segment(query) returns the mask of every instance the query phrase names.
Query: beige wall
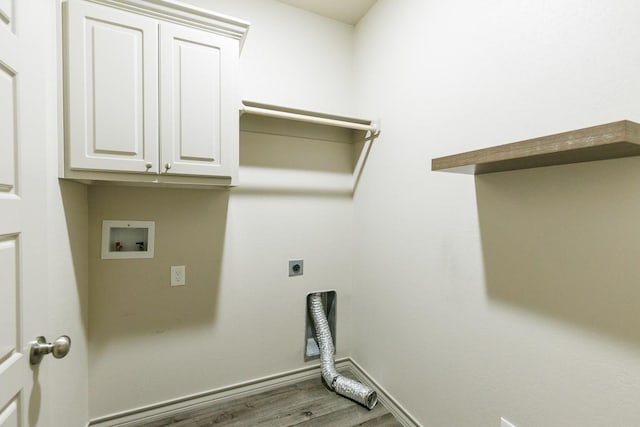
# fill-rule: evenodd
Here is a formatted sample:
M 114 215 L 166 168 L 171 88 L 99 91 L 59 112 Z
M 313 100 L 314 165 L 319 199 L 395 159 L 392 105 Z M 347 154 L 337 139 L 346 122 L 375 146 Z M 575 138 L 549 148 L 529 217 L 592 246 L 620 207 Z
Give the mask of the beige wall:
M 335 184 L 350 175 L 351 155 L 350 145 L 243 133 L 241 141 L 241 179 L 244 185 L 233 191 L 107 187 L 90 187 L 89 194 L 90 337 L 90 413 L 95 417 L 179 397 L 306 366 L 303 360 L 306 294 L 315 290 L 335 289 L 338 293 L 338 356 L 349 355 L 351 276 L 351 197 Z M 101 222 L 106 219 L 152 220 L 156 223 L 155 258 L 143 260 L 100 260 Z M 186 287 L 172 287 L 169 282 L 170 265 L 186 265 Z M 288 260 L 297 257 L 305 259 L 304 276 L 288 278 Z M 301 167 L 285 169 L 282 162 Z
M 49 170 L 47 227 L 48 275 L 47 295 L 50 309 L 48 326 L 45 334 L 51 341 L 63 334 L 70 336 L 72 341 L 71 351 L 65 359 L 50 365 L 50 379 L 52 384 L 49 396 L 52 402 L 50 413 L 50 418 L 44 425 L 56 425 L 62 427 L 69 425 L 84 425 L 88 417 L 88 327 L 88 241 L 87 230 L 88 214 L 87 187 L 83 184 L 57 180 L 57 160 L 55 156 Z
M 535 1 L 379 1 L 356 29 L 355 64 L 361 116 L 380 115 L 384 128 L 369 157 L 354 200 L 354 248 L 353 357 L 420 421 L 429 426 L 498 426 L 501 415 L 518 426 L 640 426 L 640 335 L 638 331 L 639 272 L 637 260 L 640 166 L 637 158 L 503 173 L 478 177 L 430 172 L 430 158 L 622 119 L 640 121 L 639 28 L 634 20 L 640 12 L 637 2 Z

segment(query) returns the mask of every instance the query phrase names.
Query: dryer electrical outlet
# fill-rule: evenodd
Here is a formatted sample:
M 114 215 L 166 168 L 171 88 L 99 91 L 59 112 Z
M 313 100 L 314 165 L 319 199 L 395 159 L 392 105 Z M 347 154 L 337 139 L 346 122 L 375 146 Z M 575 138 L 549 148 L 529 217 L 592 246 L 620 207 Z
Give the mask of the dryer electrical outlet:
M 289 277 L 295 276 L 299 276 L 303 275 L 304 269 L 304 260 L 300 259 L 296 259 L 294 260 L 289 260 L 288 263 L 288 267 Z

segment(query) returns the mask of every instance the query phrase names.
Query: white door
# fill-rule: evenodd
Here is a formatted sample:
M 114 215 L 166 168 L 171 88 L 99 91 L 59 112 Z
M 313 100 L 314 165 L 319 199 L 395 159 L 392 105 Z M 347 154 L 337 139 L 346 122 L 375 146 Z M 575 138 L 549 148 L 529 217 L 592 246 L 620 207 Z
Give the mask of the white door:
M 226 177 L 233 177 L 236 167 L 238 128 L 238 105 L 235 98 L 236 65 L 238 61 L 238 42 L 229 38 L 195 29 L 162 22 L 160 26 L 160 101 L 161 127 L 160 131 L 161 151 L 161 173 Z
M 66 17 L 68 54 L 68 89 L 69 128 L 68 141 L 69 163 L 70 169 L 149 173 L 158 173 L 158 42 L 157 23 L 150 18 L 81 0 L 72 0 L 67 3 Z
M 29 9 L 41 7 L 42 3 L 12 0 L 0 0 L 0 427 L 59 426 L 49 419 L 48 370 L 29 365 L 30 342 L 48 329 L 47 288 L 47 258 L 43 237 L 46 233 L 46 159 L 44 141 L 44 116 L 42 108 L 42 62 L 41 29 L 33 20 L 37 13 Z
M 26 405 L 25 398 L 29 393 L 26 374 L 28 370 L 28 357 L 26 345 L 20 333 L 24 328 L 22 297 L 25 285 L 21 277 L 21 262 L 25 252 L 22 242 L 24 226 L 22 219 L 25 213 L 25 203 L 22 198 L 21 183 L 22 176 L 19 158 L 22 140 L 19 123 L 25 110 L 20 109 L 21 48 L 20 41 L 17 36 L 17 14 L 12 2 L 4 0 L 0 4 L 0 427 L 11 427 L 24 425 L 20 409 Z

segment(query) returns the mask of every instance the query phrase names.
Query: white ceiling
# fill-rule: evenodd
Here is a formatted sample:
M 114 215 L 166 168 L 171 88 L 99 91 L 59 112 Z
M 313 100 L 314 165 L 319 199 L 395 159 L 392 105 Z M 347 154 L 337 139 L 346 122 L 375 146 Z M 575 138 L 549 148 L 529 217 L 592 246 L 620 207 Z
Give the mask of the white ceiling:
M 367 12 L 377 0 L 278 0 L 281 2 L 327 17 L 349 24 L 355 25 Z

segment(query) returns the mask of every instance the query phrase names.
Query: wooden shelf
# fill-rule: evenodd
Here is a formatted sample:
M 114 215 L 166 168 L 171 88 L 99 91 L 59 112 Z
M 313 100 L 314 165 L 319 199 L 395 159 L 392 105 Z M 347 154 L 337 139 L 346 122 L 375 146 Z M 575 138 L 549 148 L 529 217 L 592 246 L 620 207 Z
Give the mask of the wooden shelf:
M 440 171 L 470 174 L 481 174 L 505 171 L 610 159 L 635 156 L 640 155 L 640 124 L 624 120 L 616 122 L 547 136 L 438 158 L 432 159 L 432 171 Z

